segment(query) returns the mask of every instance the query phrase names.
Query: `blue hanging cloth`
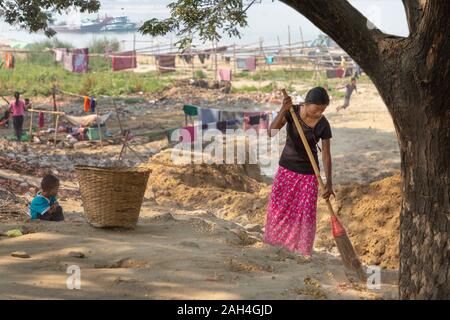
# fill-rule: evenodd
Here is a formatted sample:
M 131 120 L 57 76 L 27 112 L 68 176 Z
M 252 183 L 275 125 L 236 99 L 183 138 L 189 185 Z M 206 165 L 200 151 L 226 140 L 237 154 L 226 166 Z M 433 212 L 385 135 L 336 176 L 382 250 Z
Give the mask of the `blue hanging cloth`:
M 94 114 L 96 106 L 96 102 L 93 96 L 90 98 L 90 104 L 91 112 L 93 112 Z

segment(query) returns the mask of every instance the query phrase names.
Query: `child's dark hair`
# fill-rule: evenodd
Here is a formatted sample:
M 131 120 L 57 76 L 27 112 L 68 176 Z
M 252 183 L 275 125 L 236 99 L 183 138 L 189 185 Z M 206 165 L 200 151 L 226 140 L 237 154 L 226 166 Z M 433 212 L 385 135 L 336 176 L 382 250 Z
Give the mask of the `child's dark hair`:
M 41 189 L 45 191 L 48 191 L 54 188 L 58 185 L 59 185 L 59 179 L 55 176 L 51 174 L 48 174 L 44 176 L 41 182 Z
M 352 82 L 358 80 L 354 77 L 352 77 L 351 80 Z
M 314 104 L 319 105 L 328 106 L 330 102 L 330 99 L 328 94 L 326 90 L 322 87 L 315 87 L 308 92 L 305 99 L 305 103 L 308 104 Z

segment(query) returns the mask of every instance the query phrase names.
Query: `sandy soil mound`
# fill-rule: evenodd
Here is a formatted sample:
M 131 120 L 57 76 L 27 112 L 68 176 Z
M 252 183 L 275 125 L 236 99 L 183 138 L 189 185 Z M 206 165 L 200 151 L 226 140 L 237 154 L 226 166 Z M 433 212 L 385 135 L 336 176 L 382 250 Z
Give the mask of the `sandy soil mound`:
M 264 182 L 257 167 L 238 165 L 174 165 L 170 160 L 170 149 L 154 156 L 146 166 L 153 170 L 150 178 L 146 197 L 160 205 L 169 206 L 177 206 L 188 209 L 200 209 L 211 210 L 216 216 L 244 224 L 259 224 L 260 228 L 264 226 L 267 204 L 272 186 Z M 360 255 L 364 263 L 370 265 L 378 265 L 384 268 L 398 269 L 399 217 L 401 202 L 401 195 L 400 176 L 396 175 L 370 184 L 354 184 L 341 187 L 338 191 L 338 199 L 337 204 L 333 204 L 348 231 L 355 248 Z M 331 233 L 329 220 L 324 200 L 319 199 L 318 210 L 318 228 L 316 246 L 322 248 L 333 251 L 335 246 Z
M 356 184 L 347 186 L 339 190 L 337 211 L 339 216 L 345 225 L 355 249 L 360 255 L 363 262 L 369 265 L 378 265 L 384 268 L 398 269 L 399 223 L 399 217 L 401 205 L 401 179 L 400 175 L 396 175 L 367 185 L 360 185 Z M 322 214 L 318 223 L 318 245 L 327 247 L 329 248 L 334 245 L 331 235 L 328 216 Z M 325 207 L 318 212 L 324 212 Z
M 257 166 L 245 165 L 174 165 L 170 159 L 170 152 L 163 152 L 153 157 L 146 166 L 152 169 L 146 196 L 154 199 L 159 205 L 177 205 L 185 208 L 214 210 L 215 215 L 229 219 L 242 215 L 255 216 L 261 216 L 265 214 L 267 200 L 271 185 L 264 183 Z

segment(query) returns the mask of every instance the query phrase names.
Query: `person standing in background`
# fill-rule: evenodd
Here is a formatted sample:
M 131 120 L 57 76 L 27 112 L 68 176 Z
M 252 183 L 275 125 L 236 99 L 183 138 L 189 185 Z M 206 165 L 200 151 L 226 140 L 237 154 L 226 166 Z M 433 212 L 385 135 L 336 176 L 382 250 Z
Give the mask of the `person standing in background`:
M 14 131 L 17 138 L 17 141 L 20 142 L 21 140 L 23 129 L 24 118 L 26 107 L 26 105 L 24 101 L 20 99 L 20 94 L 19 92 L 15 92 L 14 97 L 15 97 L 15 101 L 11 102 L 10 105 L 10 110 L 12 114 Z
M 358 93 L 356 83 L 356 79 L 354 78 L 352 78 L 350 83 L 343 87 L 339 88 L 337 88 L 337 90 L 346 89 L 346 91 L 343 105 L 337 107 L 336 111 L 339 112 L 340 110 L 348 108 L 350 105 L 350 99 L 354 90 L 357 94 Z

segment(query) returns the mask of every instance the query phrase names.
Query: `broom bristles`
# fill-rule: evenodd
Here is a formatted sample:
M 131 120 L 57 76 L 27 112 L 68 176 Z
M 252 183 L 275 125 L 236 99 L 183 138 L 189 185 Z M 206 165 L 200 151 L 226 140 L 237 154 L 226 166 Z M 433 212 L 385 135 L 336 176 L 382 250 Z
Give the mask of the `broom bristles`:
M 335 238 L 338 250 L 341 256 L 344 266 L 356 272 L 358 276 L 361 280 L 366 280 L 366 276 L 361 263 L 357 256 L 351 243 L 347 235 L 345 234 Z
M 335 216 L 332 216 L 332 223 L 333 233 L 338 250 L 341 256 L 341 258 L 345 267 L 355 272 L 358 276 L 361 281 L 366 281 L 367 277 L 365 272 L 361 263 L 345 230 Z M 339 233 L 334 231 L 339 230 Z

